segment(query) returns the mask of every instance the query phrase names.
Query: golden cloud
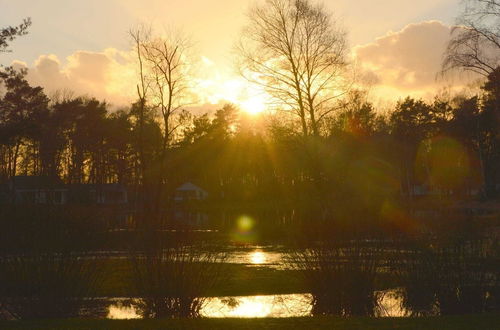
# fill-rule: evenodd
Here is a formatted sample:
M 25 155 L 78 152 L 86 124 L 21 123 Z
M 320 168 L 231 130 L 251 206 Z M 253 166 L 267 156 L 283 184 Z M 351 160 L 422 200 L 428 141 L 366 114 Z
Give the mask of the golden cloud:
M 459 89 L 476 77 L 468 76 L 450 76 L 445 79 L 439 75 L 444 54 L 449 41 L 452 27 L 437 21 L 426 21 L 419 23 L 409 24 L 399 31 L 395 32 L 391 31 L 371 43 L 357 46 L 353 48 L 353 55 L 360 68 L 363 76 L 369 77 L 375 93 L 384 98 L 396 98 L 408 95 L 419 97 L 428 97 L 433 95 L 442 88 Z
M 354 47 L 352 53 L 365 82 L 372 86 L 374 95 L 391 100 L 408 95 L 423 97 L 432 95 L 445 86 L 449 87 L 452 83 L 443 79 L 437 79 L 441 66 L 443 55 L 450 37 L 451 27 L 437 21 L 428 21 L 409 25 L 396 32 L 389 32 L 371 43 Z M 119 106 L 128 104 L 136 100 L 137 67 L 134 52 L 109 48 L 99 52 L 81 50 L 77 51 L 61 61 L 56 55 L 42 55 L 30 66 L 23 62 L 15 61 L 14 65 L 28 68 L 28 79 L 31 84 L 44 87 L 49 95 L 56 90 L 71 90 L 77 95 L 89 95 Z M 192 79 L 196 87 L 193 91 L 196 100 L 193 104 L 193 109 L 204 106 L 221 104 L 229 101 L 249 110 L 261 107 L 266 102 L 264 93 L 249 84 L 226 67 L 205 56 L 201 56 L 198 65 L 199 69 Z M 463 80 L 453 83 L 458 86 L 463 85 Z
M 30 68 L 26 63 L 15 61 L 12 65 L 28 68 L 27 80 L 33 85 L 42 86 L 49 95 L 59 90 L 69 90 L 78 95 L 87 95 L 110 102 L 116 105 L 122 105 L 131 102 L 134 98 L 134 93 L 135 70 L 133 61 L 129 53 L 119 51 L 115 49 L 107 49 L 101 52 L 78 51 L 67 57 L 63 64 L 56 55 L 41 55 Z

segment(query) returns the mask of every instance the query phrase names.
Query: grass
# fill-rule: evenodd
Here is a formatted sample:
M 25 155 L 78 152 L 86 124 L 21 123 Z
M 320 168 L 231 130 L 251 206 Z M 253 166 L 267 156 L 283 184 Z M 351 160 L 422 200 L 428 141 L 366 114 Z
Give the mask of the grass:
M 248 295 L 277 294 L 298 293 L 305 292 L 304 286 L 292 270 L 278 270 L 266 267 L 248 267 L 244 265 L 234 264 L 227 265 L 228 279 L 213 288 L 208 292 L 208 296 L 235 296 Z M 136 296 L 135 289 L 133 283 L 130 263 L 122 259 L 103 259 L 98 262 L 103 263 L 97 267 L 104 267 L 106 274 L 103 281 L 98 289 L 98 296 L 117 297 L 125 297 Z
M 227 264 L 228 279 L 213 288 L 208 292 L 208 296 L 234 296 L 257 295 L 282 294 L 303 293 L 308 292 L 307 288 L 296 270 L 280 270 L 262 266 L 247 266 L 240 264 Z M 98 296 L 109 297 L 125 297 L 136 296 L 135 291 L 131 277 L 131 272 L 130 263 L 123 259 L 103 259 L 98 262 L 103 263 L 98 267 L 104 267 L 106 274 L 103 281 L 98 289 Z M 380 274 L 376 290 L 380 290 L 393 287 L 395 278 L 388 278 L 387 274 Z M 392 286 L 388 284 L 392 282 Z
M 443 317 L 411 318 L 369 318 L 365 317 L 353 318 L 323 317 L 289 318 L 279 319 L 275 318 L 253 319 L 171 319 L 145 320 L 93 320 L 77 319 L 55 320 L 19 321 L 0 321 L 0 329 L 125 329 L 258 329 L 369 329 L 438 329 L 442 330 L 451 329 L 457 330 L 464 329 L 497 329 L 500 322 L 500 314 L 483 314 L 481 315 L 447 316 Z

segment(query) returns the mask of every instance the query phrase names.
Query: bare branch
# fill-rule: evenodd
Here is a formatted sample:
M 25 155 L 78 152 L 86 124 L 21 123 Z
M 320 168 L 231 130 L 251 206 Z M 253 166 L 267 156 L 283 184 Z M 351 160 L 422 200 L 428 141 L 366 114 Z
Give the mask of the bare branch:
M 330 14 L 320 5 L 316 5 L 307 0 L 267 0 L 264 5 L 254 7 L 248 14 L 248 24 L 237 47 L 240 61 L 239 68 L 242 76 L 251 82 L 263 86 L 278 106 L 288 108 L 298 115 L 304 135 L 319 135 L 319 123 L 330 111 L 322 115 L 324 110 L 332 108 L 326 106 L 345 85 L 341 83 L 343 70 L 347 64 L 345 60 L 347 48 L 344 32 L 337 27 Z
M 488 76 L 492 72 L 500 65 L 500 1 L 496 0 L 467 0 L 462 14 L 457 20 L 457 26 L 452 29 L 452 35 L 445 54 L 442 66 L 442 72 L 445 73 L 452 70 L 459 69 L 474 72 L 484 76 Z

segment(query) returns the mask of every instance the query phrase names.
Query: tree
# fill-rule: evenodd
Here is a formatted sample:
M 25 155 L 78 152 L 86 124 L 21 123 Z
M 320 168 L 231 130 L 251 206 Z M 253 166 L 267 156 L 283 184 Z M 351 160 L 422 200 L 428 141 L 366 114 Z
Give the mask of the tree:
M 166 36 L 155 38 L 147 41 L 142 44 L 142 50 L 147 63 L 148 72 L 150 76 L 152 91 L 152 99 L 153 107 L 159 110 L 162 121 L 164 131 L 163 135 L 163 149 L 166 150 L 171 142 L 172 136 L 179 126 L 174 120 L 174 116 L 180 113 L 180 110 L 188 103 L 187 98 L 189 87 L 190 66 L 188 53 L 190 48 L 190 41 L 180 33 L 171 33 Z
M 107 159 L 110 169 L 111 182 L 116 182 L 128 184 L 132 183 L 134 178 L 132 174 L 130 163 L 132 152 L 132 138 L 131 134 L 132 126 L 129 119 L 129 113 L 122 111 L 118 111 L 109 115 L 107 119 L 107 127 L 106 131 L 107 143 Z
M 150 169 L 157 164 L 159 168 L 156 172 L 161 177 L 148 178 L 155 182 L 162 183 L 164 179 L 163 167 L 166 160 L 167 151 L 178 130 L 182 125 L 183 119 L 182 110 L 188 103 L 191 62 L 189 54 L 190 44 L 189 40 L 180 33 L 172 33 L 159 37 L 154 36 L 151 30 L 140 28 L 130 32 L 133 41 L 138 63 L 139 81 L 137 85 L 138 101 L 134 107 L 134 112 L 137 116 L 137 123 L 139 134 L 139 151 L 143 180 L 146 173 L 151 173 Z M 147 119 L 159 120 L 162 131 L 162 143 L 156 159 L 150 159 L 156 164 L 150 164 L 145 154 L 145 129 Z
M 373 134 L 375 130 L 377 115 L 372 103 L 369 102 L 367 92 L 358 90 L 352 90 L 342 102 L 342 108 L 338 115 L 332 118 L 330 126 L 330 134 L 333 135 L 340 133 L 347 133 L 359 136 L 367 136 Z
M 432 106 L 421 100 L 416 100 L 407 96 L 407 98 L 398 102 L 395 109 L 391 114 L 389 120 L 391 130 L 391 134 L 399 143 L 400 147 L 396 152 L 400 159 L 401 163 L 401 177 L 405 178 L 406 190 L 410 197 L 412 196 L 411 190 L 412 182 L 412 173 L 414 172 L 415 158 L 421 145 L 430 135 L 432 130 L 432 126 L 436 123 Z
M 0 71 L 0 80 L 2 80 L 6 88 L 6 93 L 0 101 L 0 132 L 1 143 L 7 155 L 7 175 L 12 176 L 16 175 L 21 148 L 28 145 L 34 149 L 39 147 L 30 142 L 37 141 L 42 133 L 41 126 L 47 117 L 49 100 L 41 87 L 31 87 L 25 79 L 26 71 L 17 71 L 11 67 L 7 67 L 5 71 Z
M 182 125 L 183 116 L 181 111 L 187 102 L 190 63 L 188 57 L 189 41 L 179 33 L 172 33 L 159 37 L 155 36 L 151 30 L 140 28 L 130 33 L 133 40 L 138 63 L 139 79 L 137 86 L 138 100 L 134 107 L 134 112 L 137 116 L 139 155 L 143 185 L 141 194 L 145 212 L 152 222 L 161 221 L 161 203 L 165 196 L 166 170 L 167 155 L 177 131 Z M 152 151 L 151 147 L 156 146 L 157 128 L 160 128 L 160 147 Z M 149 138 L 151 143 L 146 142 Z
M 342 72 L 346 65 L 345 57 L 347 50 L 345 34 L 337 25 L 322 5 L 313 4 L 308 0 L 267 0 L 263 5 L 253 7 L 248 16 L 248 24 L 237 47 L 240 58 L 239 68 L 241 73 L 246 79 L 263 87 L 273 99 L 277 107 L 286 110 L 290 110 L 300 119 L 303 136 L 320 135 L 320 125 L 323 119 L 335 109 L 331 103 L 345 91 L 341 78 Z
M 144 132 L 145 121 L 147 116 L 147 100 L 150 90 L 150 84 L 147 80 L 147 75 L 145 71 L 145 67 L 143 55 L 143 44 L 149 39 L 150 31 L 143 28 L 136 28 L 138 29 L 128 31 L 133 42 L 135 53 L 137 57 L 138 75 L 139 80 L 136 86 L 138 101 L 132 106 L 137 116 L 138 138 L 138 150 L 140 165 L 140 169 L 141 179 L 144 180 L 147 169 L 146 159 L 145 155 Z
M 484 163 L 484 177 L 486 193 L 489 196 L 494 189 L 494 184 L 500 181 L 498 168 L 500 164 L 500 67 L 490 73 L 487 80 L 482 87 L 484 93 L 482 103 L 482 109 L 480 116 L 482 160 Z
M 443 72 L 455 69 L 461 69 L 474 72 L 486 77 L 500 65 L 500 1 L 496 0 L 466 0 L 464 10 L 460 17 L 457 20 L 457 26 L 453 27 L 451 39 L 446 51 L 443 63 Z
M 211 130 L 211 121 L 207 113 L 203 114 L 199 116 L 193 116 L 191 113 L 185 112 L 186 117 L 191 121 L 191 124 L 183 127 L 183 139 L 181 142 L 182 145 L 187 145 L 198 141 L 208 134 Z
M 9 42 L 13 41 L 16 37 L 26 35 L 28 29 L 32 22 L 30 18 L 26 18 L 20 25 L 16 26 L 10 26 L 0 29 L 0 52 L 8 52 Z

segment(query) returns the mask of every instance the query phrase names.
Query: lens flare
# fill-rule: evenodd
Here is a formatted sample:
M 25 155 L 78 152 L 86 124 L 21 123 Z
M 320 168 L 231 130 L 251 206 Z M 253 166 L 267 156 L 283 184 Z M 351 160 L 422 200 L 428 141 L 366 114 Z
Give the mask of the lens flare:
M 248 231 L 252 229 L 253 228 L 254 222 L 252 218 L 248 216 L 241 216 L 241 217 L 237 219 L 237 225 L 239 230 L 242 231 Z
M 408 233 L 417 231 L 417 227 L 416 223 L 403 207 L 395 201 L 385 200 L 381 208 L 380 213 L 381 218 L 388 224 L 393 227 Z
M 235 242 L 244 243 L 251 243 L 255 241 L 256 235 L 254 230 L 255 224 L 255 220 L 251 217 L 246 215 L 242 215 L 236 219 L 236 225 L 234 230 L 232 234 L 232 237 Z
M 416 163 L 416 171 L 419 178 L 430 186 L 443 189 L 449 189 L 458 188 L 465 184 L 467 179 L 470 175 L 470 159 L 465 147 L 459 142 L 451 138 L 443 136 L 439 136 L 421 143 L 417 154 Z

